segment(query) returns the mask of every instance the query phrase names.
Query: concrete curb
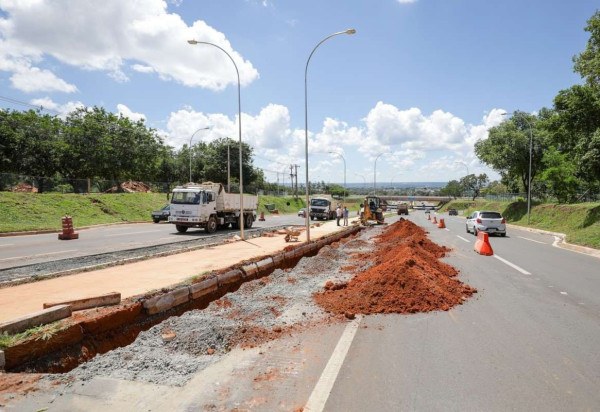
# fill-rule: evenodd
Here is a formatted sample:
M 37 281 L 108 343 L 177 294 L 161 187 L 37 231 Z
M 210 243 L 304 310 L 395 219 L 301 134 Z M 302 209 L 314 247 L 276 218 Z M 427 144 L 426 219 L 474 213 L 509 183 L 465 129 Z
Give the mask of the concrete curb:
M 218 280 L 217 275 L 203 280 L 197 283 L 193 284 L 189 286 L 191 300 L 198 299 L 211 293 L 218 289 Z
M 566 240 L 567 235 L 563 233 L 557 232 L 548 231 L 540 229 L 527 227 L 511 224 L 507 224 L 506 226 L 513 229 L 518 229 L 523 230 L 534 233 L 543 234 L 559 237 L 560 241 L 556 245 L 561 248 L 589 255 L 600 259 L 600 250 L 588 247 L 568 243 Z
M 151 298 L 143 302 L 143 306 L 149 316 L 166 311 L 174 307 L 189 301 L 190 291 L 188 286 L 184 286 L 162 295 Z
M 58 320 L 66 318 L 71 316 L 71 309 L 69 305 L 60 305 L 29 314 L 0 324 L 0 334 L 4 333 L 15 334 L 31 328 L 50 323 Z
M 43 306 L 44 309 L 61 305 L 69 305 L 72 311 L 77 311 L 92 308 L 103 306 L 116 305 L 121 302 L 121 294 L 118 292 L 111 292 L 103 295 L 68 301 L 49 303 L 44 303 Z

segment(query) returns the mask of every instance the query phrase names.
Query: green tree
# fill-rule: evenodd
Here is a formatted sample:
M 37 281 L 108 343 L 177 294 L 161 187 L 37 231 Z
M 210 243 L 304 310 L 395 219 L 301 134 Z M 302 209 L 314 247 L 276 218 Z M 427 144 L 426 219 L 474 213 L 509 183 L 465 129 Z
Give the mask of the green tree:
M 474 173 L 461 178 L 459 184 L 464 190 L 472 193 L 472 200 L 474 200 L 479 196 L 482 189 L 488 184 L 489 180 L 487 174 L 481 174 L 477 177 Z
M 448 182 L 448 183 L 445 187 L 440 190 L 440 195 L 445 196 L 453 196 L 454 198 L 462 196 L 463 187 L 460 182 L 456 180 L 453 180 Z
M 531 178 L 532 182 L 542 166 L 541 162 L 546 145 L 545 133 L 537 128 L 537 118 L 524 112 L 516 112 L 510 119 L 489 130 L 489 135 L 487 139 L 479 140 L 475 143 L 475 153 L 481 161 L 499 173 L 502 177 L 503 182 L 507 183 L 515 179 L 519 180 L 525 192 L 528 192 L 529 160 L 530 148 L 530 138 L 532 142 L 532 157 Z M 543 116 L 549 116 L 546 110 Z
M 573 57 L 574 67 L 574 71 L 580 74 L 586 80 L 589 85 L 600 85 L 600 11 L 596 11 L 594 15 L 587 21 L 586 31 L 590 33 L 590 37 L 587 42 L 586 49 L 578 55 Z
M 556 148 L 552 147 L 544 154 L 543 162 L 546 167 L 540 175 L 540 179 L 548 188 L 551 194 L 555 196 L 560 203 L 571 202 L 575 200 L 580 183 L 579 179 L 575 175 L 576 167 L 575 163 L 571 160 L 567 154 L 560 153 Z

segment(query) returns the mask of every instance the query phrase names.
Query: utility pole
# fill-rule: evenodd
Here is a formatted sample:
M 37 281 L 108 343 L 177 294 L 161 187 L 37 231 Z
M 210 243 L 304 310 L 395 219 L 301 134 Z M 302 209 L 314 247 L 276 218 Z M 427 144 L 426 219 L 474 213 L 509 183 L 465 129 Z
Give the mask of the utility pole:
M 295 175 L 294 173 L 295 179 L 295 192 L 296 200 L 298 197 L 298 177 L 297 170 L 299 166 L 299 165 L 296 164 L 294 165 L 295 169 Z
M 229 193 L 231 193 L 230 184 L 230 146 L 228 141 L 227 148 L 227 191 Z

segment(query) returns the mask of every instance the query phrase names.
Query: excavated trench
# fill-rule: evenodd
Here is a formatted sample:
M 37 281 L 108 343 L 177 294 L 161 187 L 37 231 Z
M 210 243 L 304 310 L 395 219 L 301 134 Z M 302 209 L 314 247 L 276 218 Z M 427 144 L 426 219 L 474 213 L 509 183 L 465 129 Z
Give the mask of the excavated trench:
M 201 296 L 152 314 L 154 306 L 148 304 L 170 295 L 177 296 L 176 291 L 135 298 L 118 308 L 104 308 L 75 315 L 65 328 L 46 341 L 31 339 L 19 347 L 7 348 L 7 370 L 30 372 L 70 372 L 64 375 L 58 375 L 58 379 L 85 380 L 101 376 L 182 386 L 194 373 L 214 363 L 236 346 L 249 347 L 323 323 L 344 321 L 358 314 L 389 313 L 409 313 L 446 310 L 467 300 L 476 290 L 460 282 L 457 270 L 441 260 L 450 250 L 431 242 L 423 229 L 407 220 L 401 219 L 394 224 L 362 230 L 355 228 L 309 244 L 290 247 L 281 254 L 253 262 L 247 262 L 216 274 L 220 287 Z M 243 277 L 238 279 L 234 275 L 239 272 Z

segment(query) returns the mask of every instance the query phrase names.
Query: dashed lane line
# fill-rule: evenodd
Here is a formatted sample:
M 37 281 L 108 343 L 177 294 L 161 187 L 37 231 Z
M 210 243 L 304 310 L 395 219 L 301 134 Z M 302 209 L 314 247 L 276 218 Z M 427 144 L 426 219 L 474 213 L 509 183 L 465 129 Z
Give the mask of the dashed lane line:
M 0 248 L 1 247 L 13 246 L 15 244 L 0 244 Z
M 469 243 L 471 242 L 467 239 L 462 237 L 463 236 L 456 235 L 458 238 L 468 243 Z
M 520 267 L 495 254 L 493 256 L 497 259 L 511 267 L 515 269 L 523 274 L 527 275 L 531 275 L 531 273 Z
M 533 242 L 542 244 L 546 244 L 545 242 L 539 241 L 532 239 L 520 236 L 516 236 L 519 238 Z
M 347 325 L 327 364 L 320 377 L 303 409 L 306 412 L 322 412 L 324 408 L 342 365 L 344 361 L 362 319 L 362 315 L 357 315 L 355 319 Z

